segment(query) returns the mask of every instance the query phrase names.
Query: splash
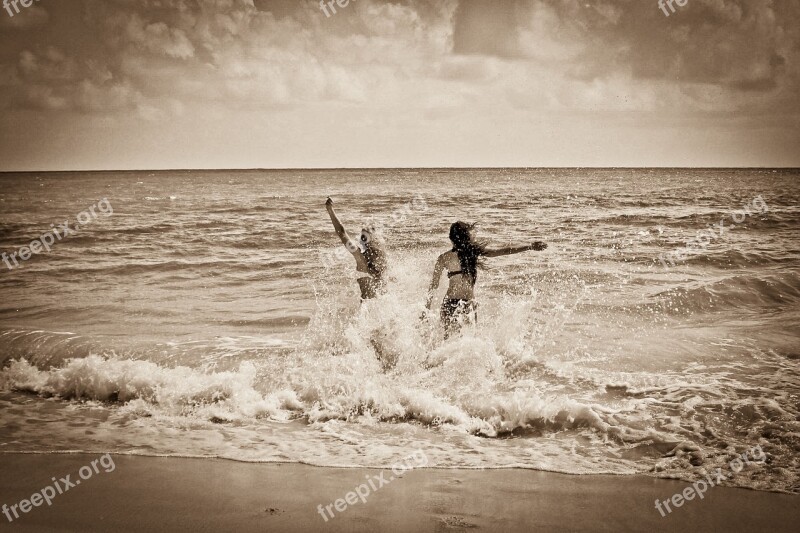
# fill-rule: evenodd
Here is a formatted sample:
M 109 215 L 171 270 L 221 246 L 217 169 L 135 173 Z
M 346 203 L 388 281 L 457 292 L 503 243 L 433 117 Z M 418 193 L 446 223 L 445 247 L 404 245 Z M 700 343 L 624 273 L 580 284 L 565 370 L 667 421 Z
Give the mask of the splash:
M 559 273 L 516 278 L 513 284 L 494 270 L 481 274 L 488 294 L 480 300 L 480 323 L 445 341 L 437 321 L 421 319 L 425 282 L 417 273 L 426 267 L 423 256 L 411 256 L 395 266 L 386 296 L 359 304 L 354 285 L 319 284 L 316 296 L 316 309 L 301 339 L 289 349 L 239 352 L 237 356 L 189 359 L 180 364 L 157 362 L 154 354 L 133 358 L 112 354 L 72 357 L 46 364 L 20 357 L 8 362 L 0 374 L 0 390 L 22 392 L 109 413 L 104 432 L 90 438 L 66 424 L 59 433 L 75 449 L 113 448 L 121 452 L 224 457 L 254 461 L 291 460 L 331 466 L 383 466 L 422 445 L 435 467 L 523 467 L 581 474 L 650 472 L 655 475 L 693 480 L 751 446 L 761 445 L 769 459 L 758 470 L 744 472 L 730 484 L 794 491 L 798 477 L 793 461 L 798 449 L 797 411 L 789 396 L 800 384 L 790 359 L 730 340 L 718 344 L 722 356 L 715 364 L 684 361 L 672 353 L 687 340 L 666 334 L 677 330 L 651 320 L 654 315 L 667 324 L 675 317 L 636 305 L 621 310 L 602 305 L 607 275 Z M 13 439 L 21 449 L 34 448 L 31 435 L 20 430 Z M 707 338 L 690 339 L 708 350 L 716 345 Z M 123 432 L 123 443 L 107 435 Z

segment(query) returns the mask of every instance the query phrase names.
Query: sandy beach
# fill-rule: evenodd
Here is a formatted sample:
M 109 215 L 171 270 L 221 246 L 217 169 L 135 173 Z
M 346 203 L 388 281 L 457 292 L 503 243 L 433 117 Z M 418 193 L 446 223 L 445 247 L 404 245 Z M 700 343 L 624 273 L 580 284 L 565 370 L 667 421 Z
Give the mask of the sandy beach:
M 690 501 L 663 518 L 654 507 L 655 498 L 663 500 L 688 487 L 688 483 L 637 476 L 574 476 L 527 470 L 456 470 L 434 469 L 415 470 L 375 491 L 326 522 L 317 509 L 343 497 L 370 476 L 379 476 L 379 470 L 321 468 L 295 464 L 251 464 L 222 460 L 114 456 L 114 471 L 101 472 L 52 500 L 50 508 L 43 504 L 14 521 L 12 529 L 31 531 L 462 531 L 768 531 L 772 532 L 795 531 L 800 518 L 797 496 L 722 487 L 710 489 L 703 500 Z M 89 455 L 47 455 L 7 454 L 0 456 L 0 502 L 11 506 L 52 483 L 52 478 L 76 473 L 96 457 Z

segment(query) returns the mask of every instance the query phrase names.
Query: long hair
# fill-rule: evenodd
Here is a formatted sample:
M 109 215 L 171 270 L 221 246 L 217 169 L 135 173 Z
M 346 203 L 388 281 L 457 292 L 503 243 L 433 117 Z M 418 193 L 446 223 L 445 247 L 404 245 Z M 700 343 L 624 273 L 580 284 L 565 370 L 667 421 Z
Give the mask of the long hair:
M 486 247 L 485 243 L 475 241 L 472 234 L 475 225 L 459 221 L 451 225 L 449 237 L 453 244 L 453 251 L 458 254 L 461 270 L 468 278 L 473 286 L 476 282 L 477 278 L 477 271 L 479 267 L 483 268 L 483 262 L 482 258 L 485 254 Z
M 364 248 L 363 254 L 367 264 L 368 272 L 375 279 L 380 281 L 383 277 L 387 268 L 387 258 L 382 241 L 377 236 L 374 228 L 365 228 L 362 232 L 361 243 Z M 365 233 L 368 235 L 364 238 Z

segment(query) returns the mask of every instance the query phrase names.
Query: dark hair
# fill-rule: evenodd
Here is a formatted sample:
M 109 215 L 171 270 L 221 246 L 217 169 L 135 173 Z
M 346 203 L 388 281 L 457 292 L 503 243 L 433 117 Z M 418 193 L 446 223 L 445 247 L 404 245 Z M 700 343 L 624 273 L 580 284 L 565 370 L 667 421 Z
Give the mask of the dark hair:
M 381 281 L 387 267 L 387 260 L 385 252 L 382 245 L 377 238 L 374 237 L 366 241 L 362 241 L 364 248 L 363 254 L 367 264 L 368 272 L 376 281 Z
M 450 229 L 449 237 L 453 244 L 453 251 L 457 252 L 462 272 L 469 278 L 470 282 L 474 285 L 477 278 L 477 271 L 478 267 L 483 267 L 483 262 L 481 258 L 485 254 L 486 246 L 484 243 L 476 242 L 473 238 L 472 234 L 475 224 L 469 224 L 460 221 L 453 224 Z

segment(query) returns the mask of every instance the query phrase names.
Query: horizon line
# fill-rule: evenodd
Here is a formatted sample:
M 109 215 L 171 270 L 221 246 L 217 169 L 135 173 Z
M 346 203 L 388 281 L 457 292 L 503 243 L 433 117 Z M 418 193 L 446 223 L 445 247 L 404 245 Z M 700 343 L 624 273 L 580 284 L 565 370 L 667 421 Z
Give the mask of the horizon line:
M 0 170 L 0 175 L 5 174 L 62 173 L 91 173 L 114 172 L 186 172 L 209 171 L 263 171 L 267 172 L 288 171 L 355 171 L 378 170 L 575 170 L 579 169 L 598 170 L 648 170 L 652 169 L 703 170 L 800 170 L 800 167 L 790 166 L 752 166 L 748 167 L 708 166 L 489 166 L 483 167 L 466 166 L 462 167 L 263 167 L 241 168 L 148 168 L 114 169 L 83 169 L 61 170 Z

